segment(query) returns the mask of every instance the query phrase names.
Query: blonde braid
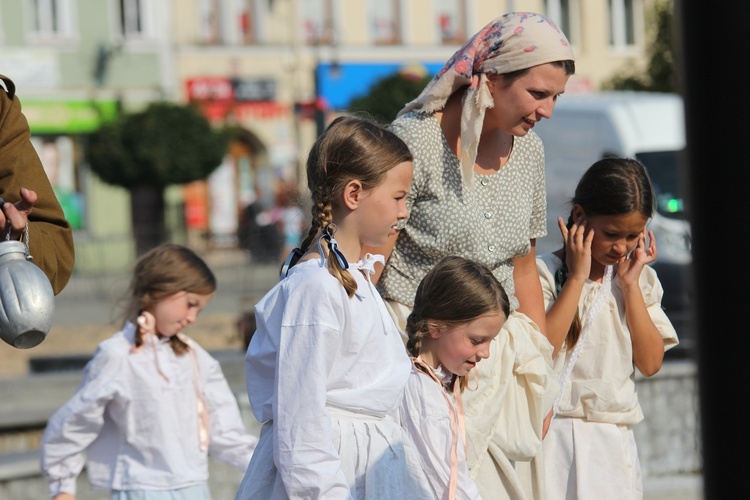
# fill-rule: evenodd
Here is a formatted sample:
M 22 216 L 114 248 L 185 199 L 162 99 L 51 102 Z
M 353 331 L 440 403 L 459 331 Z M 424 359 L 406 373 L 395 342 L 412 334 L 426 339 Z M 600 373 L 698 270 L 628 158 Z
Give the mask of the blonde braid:
M 413 357 L 418 357 L 421 351 L 423 338 L 429 333 L 429 328 L 424 319 L 419 318 L 413 313 L 408 316 L 405 329 L 408 335 L 408 339 L 406 347 L 409 354 Z
M 349 297 L 353 297 L 355 292 L 357 289 L 357 285 L 353 276 L 341 266 L 338 259 L 331 255 L 331 252 L 324 249 L 327 254 L 327 266 L 330 274 L 338 279 L 344 287 Z M 323 206 L 323 219 L 325 222 L 323 225 L 323 231 L 329 224 L 333 223 L 332 206 L 330 201 Z

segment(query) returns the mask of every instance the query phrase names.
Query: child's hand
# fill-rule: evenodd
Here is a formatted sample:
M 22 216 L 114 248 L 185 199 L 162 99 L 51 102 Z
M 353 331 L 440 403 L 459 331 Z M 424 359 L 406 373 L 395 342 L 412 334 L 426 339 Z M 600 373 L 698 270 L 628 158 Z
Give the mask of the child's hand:
M 591 265 L 591 245 L 593 240 L 594 232 L 593 228 L 587 231 L 587 222 L 584 216 L 576 219 L 569 230 L 561 217 L 558 217 L 558 223 L 565 247 L 566 264 L 568 269 L 568 275 L 569 279 L 575 276 L 579 279 L 585 281 L 589 277 Z
M 655 239 L 653 232 L 644 229 L 634 250 L 618 264 L 617 274 L 620 281 L 623 285 L 637 285 L 641 271 L 644 265 L 650 264 L 656 260 L 657 254 Z M 646 237 L 650 240 L 647 248 L 646 244 Z

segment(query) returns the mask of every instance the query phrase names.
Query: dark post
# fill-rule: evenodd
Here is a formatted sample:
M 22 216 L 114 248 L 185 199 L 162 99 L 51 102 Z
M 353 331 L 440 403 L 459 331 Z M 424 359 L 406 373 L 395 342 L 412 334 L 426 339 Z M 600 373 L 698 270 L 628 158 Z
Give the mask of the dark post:
M 748 64 L 750 3 L 745 0 L 720 0 L 709 5 L 695 0 L 675 1 L 680 50 L 680 66 L 683 78 L 686 118 L 687 152 L 684 170 L 688 184 L 688 202 L 693 234 L 694 279 L 697 314 L 697 352 L 703 454 L 704 496 L 708 499 L 735 498 L 747 489 L 747 465 L 750 461 L 744 454 L 750 447 L 750 435 L 745 407 L 750 377 L 750 332 L 744 286 L 750 285 L 750 265 L 747 258 L 750 240 L 750 170 L 747 146 L 750 141 L 750 99 L 746 77 Z

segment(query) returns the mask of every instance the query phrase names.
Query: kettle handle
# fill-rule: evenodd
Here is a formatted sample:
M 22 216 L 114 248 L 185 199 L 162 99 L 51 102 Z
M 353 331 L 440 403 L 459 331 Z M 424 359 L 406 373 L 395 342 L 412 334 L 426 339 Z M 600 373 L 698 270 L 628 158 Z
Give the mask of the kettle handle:
M 26 257 L 25 257 L 27 261 L 32 261 L 34 257 L 30 254 L 29 245 L 29 224 L 27 219 L 25 222 L 24 237 L 23 237 L 26 250 Z M 12 224 L 9 224 L 8 231 L 5 240 L 10 242 L 10 237 L 12 230 Z M 0 198 L 0 205 L 4 201 Z

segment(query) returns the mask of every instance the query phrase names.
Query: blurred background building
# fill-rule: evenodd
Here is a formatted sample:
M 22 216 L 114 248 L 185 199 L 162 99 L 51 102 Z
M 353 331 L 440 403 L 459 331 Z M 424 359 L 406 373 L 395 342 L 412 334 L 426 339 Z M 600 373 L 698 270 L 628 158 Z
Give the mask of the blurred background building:
M 166 216 L 171 239 L 206 248 L 233 248 L 246 246 L 242 224 L 249 214 L 272 210 L 278 185 L 303 185 L 304 156 L 318 133 L 335 114 L 346 111 L 352 100 L 367 93 L 374 81 L 401 70 L 421 76 L 434 74 L 466 39 L 498 15 L 511 10 L 541 11 L 556 20 L 571 40 L 577 59 L 577 73 L 569 82 L 567 92 L 592 92 L 621 69 L 645 66 L 650 12 L 657 0 L 111 0 L 0 0 L 0 72 L 14 80 L 37 148 L 75 232 L 78 273 L 122 270 L 132 263 L 133 253 L 128 191 L 104 183 L 87 167 L 86 136 L 120 113 L 144 108 L 150 102 L 161 100 L 197 104 L 213 125 L 235 125 L 239 130 L 222 163 L 207 180 L 168 188 Z

